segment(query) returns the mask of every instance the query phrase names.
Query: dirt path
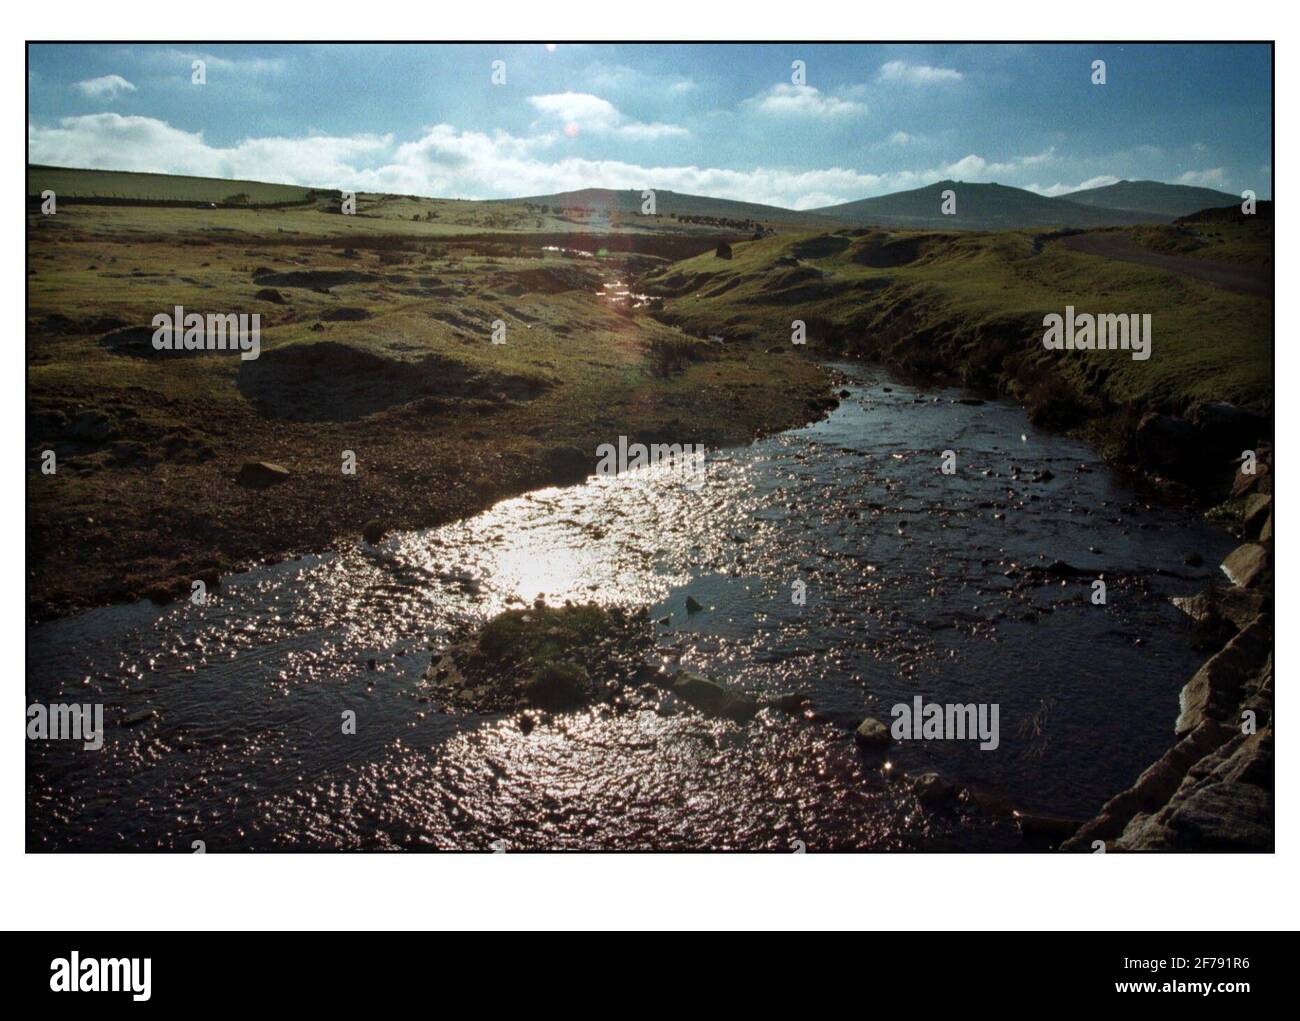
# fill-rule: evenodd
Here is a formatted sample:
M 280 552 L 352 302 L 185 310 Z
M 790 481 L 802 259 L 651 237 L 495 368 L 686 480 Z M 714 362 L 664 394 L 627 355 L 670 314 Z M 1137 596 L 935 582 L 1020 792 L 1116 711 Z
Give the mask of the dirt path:
M 1140 264 L 1205 280 L 1213 285 L 1233 292 L 1266 297 L 1272 297 L 1274 290 L 1271 274 L 1266 270 L 1152 251 L 1136 245 L 1131 239 L 1119 234 L 1090 232 L 1064 238 L 1060 242 L 1067 248 L 1087 254 Z

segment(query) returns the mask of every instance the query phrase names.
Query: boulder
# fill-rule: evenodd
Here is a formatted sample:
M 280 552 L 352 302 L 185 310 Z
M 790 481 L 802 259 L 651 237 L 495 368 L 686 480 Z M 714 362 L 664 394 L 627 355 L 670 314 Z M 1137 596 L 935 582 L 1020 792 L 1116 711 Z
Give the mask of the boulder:
M 1061 849 L 1069 851 L 1090 851 L 1093 840 L 1112 840 L 1118 838 L 1135 818 L 1157 811 L 1169 801 L 1193 765 L 1233 736 L 1236 731 L 1230 725 L 1207 719 L 1171 748 L 1159 759 L 1145 770 L 1134 785 L 1109 800 L 1102 808 L 1097 817 L 1083 824 L 1074 835 L 1062 843 Z
M 959 790 L 957 786 L 951 782 L 946 780 L 937 772 L 926 772 L 915 779 L 912 784 L 912 792 L 922 804 L 931 805 L 936 805 L 955 798 Z
M 1246 627 L 1262 610 L 1265 598 L 1261 593 L 1232 586 L 1225 589 L 1211 589 L 1193 596 L 1172 598 L 1171 602 L 1197 624 L 1208 625 L 1221 621 L 1229 624 L 1234 632 Z
M 1271 514 L 1272 496 L 1266 493 L 1254 492 L 1247 497 L 1243 513 L 1243 525 L 1247 535 L 1258 536 L 1262 531 L 1264 524 Z
M 1253 448 L 1267 429 L 1267 422 L 1261 415 L 1245 410 L 1227 402 L 1205 402 L 1194 407 L 1189 416 L 1192 425 L 1200 432 L 1208 450 L 1212 451 L 1216 457 L 1230 458 L 1239 455 L 1243 449 Z
M 1244 461 L 1237 469 L 1234 476 L 1231 493 L 1234 498 L 1256 491 L 1272 491 L 1270 465 L 1259 460 L 1255 466 L 1255 471 L 1248 473 L 1241 470 L 1244 465 Z
M 759 703 L 750 696 L 732 690 L 713 680 L 682 670 L 672 683 L 672 692 L 698 710 L 708 715 L 723 717 L 741 723 L 751 720 L 759 710 Z
M 1263 584 L 1271 573 L 1271 555 L 1267 547 L 1258 543 L 1251 542 L 1239 546 L 1223 561 L 1221 568 L 1233 584 L 1248 588 Z
M 873 718 L 869 717 L 861 721 L 854 734 L 854 740 L 860 748 L 871 750 L 887 747 L 892 741 L 889 726 Z
M 1070 838 L 1078 831 L 1081 825 L 1079 821 L 1065 818 L 1017 812 L 1016 817 L 1023 837 L 1042 840 L 1057 844 Z
M 1135 818 L 1116 843 L 1119 850 L 1181 850 L 1268 851 L 1273 849 L 1274 800 L 1272 792 L 1252 784 L 1227 780 L 1196 785 L 1155 814 Z
M 1271 630 L 1265 616 L 1261 614 L 1201 667 L 1179 694 L 1180 713 L 1175 726 L 1175 733 L 1180 736 L 1190 733 L 1207 720 L 1225 722 L 1232 719 L 1247 684 L 1267 663 L 1272 638 Z
M 1149 411 L 1140 421 L 1135 436 L 1135 445 L 1139 462 L 1144 469 L 1176 479 L 1186 480 L 1195 476 L 1202 465 L 1203 452 L 1198 430 L 1186 420 Z
M 243 486 L 256 489 L 264 489 L 287 481 L 291 475 L 289 470 L 277 464 L 266 462 L 246 462 L 241 467 L 236 477 L 236 482 Z
M 592 459 L 576 446 L 560 446 L 547 447 L 542 454 L 542 461 L 550 477 L 560 483 L 573 483 L 585 481 L 591 473 Z

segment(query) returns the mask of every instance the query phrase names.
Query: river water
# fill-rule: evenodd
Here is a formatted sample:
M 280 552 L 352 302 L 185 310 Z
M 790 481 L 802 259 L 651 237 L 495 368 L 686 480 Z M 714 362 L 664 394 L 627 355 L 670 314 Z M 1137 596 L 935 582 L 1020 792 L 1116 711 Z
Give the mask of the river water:
M 27 701 L 104 703 L 106 737 L 98 752 L 69 741 L 27 741 L 28 849 L 206 851 L 352 849 L 829 849 L 1016 850 L 1026 846 L 998 803 L 1035 813 L 1084 818 L 1131 781 L 1171 743 L 1178 691 L 1200 663 L 1170 596 L 1200 589 L 1233 540 L 1182 510 L 1145 503 L 1080 442 L 1034 430 L 1009 403 L 961 404 L 959 391 L 913 388 L 872 368 L 842 365 L 848 394 L 826 420 L 739 448 L 709 453 L 702 478 L 658 469 L 530 493 L 460 522 L 229 576 L 207 605 L 109 607 L 28 628 Z M 652 608 L 665 669 L 688 668 L 757 694 L 808 693 L 815 719 L 766 710 L 746 725 L 705 717 L 650 684 L 583 712 L 545 717 L 527 734 L 516 716 L 443 711 L 423 678 L 433 654 L 455 630 L 541 596 L 554 605 L 567 599 Z M 1001 734 L 995 751 L 966 740 L 907 741 L 871 757 L 855 749 L 851 727 L 920 695 L 928 702 L 997 704 Z M 980 798 L 923 806 L 906 777 L 933 770 L 980 793 Z M 1049 580 L 1033 570 L 1063 560 L 1088 574 Z M 1091 602 L 1093 576 L 1106 581 L 1106 604 Z M 955 474 L 940 471 L 943 450 L 956 454 Z M 346 710 L 356 712 L 356 734 L 342 733 Z M 804 605 L 791 598 L 796 580 L 807 585 Z M 1194 550 L 1206 567 L 1183 566 Z M 705 607 L 687 614 L 688 594 Z

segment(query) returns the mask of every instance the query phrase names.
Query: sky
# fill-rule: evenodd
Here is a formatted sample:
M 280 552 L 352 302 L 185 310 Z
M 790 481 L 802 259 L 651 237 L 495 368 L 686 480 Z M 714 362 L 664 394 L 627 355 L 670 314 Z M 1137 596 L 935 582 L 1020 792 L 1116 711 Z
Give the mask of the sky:
M 166 45 L 117 43 L 106 45 L 31 44 L 28 48 L 28 160 L 37 164 L 196 175 L 449 198 L 523 197 L 584 188 L 658 189 L 805 209 L 914 188 L 945 179 L 1013 185 L 1051 196 L 1126 179 L 1151 179 L 1271 197 L 1272 55 L 1268 44 L 1155 45 L 557 44 L 476 45 Z M 206 84 L 193 83 L 193 61 L 205 61 Z M 1105 61 L 1105 85 L 1092 83 L 1096 60 Z

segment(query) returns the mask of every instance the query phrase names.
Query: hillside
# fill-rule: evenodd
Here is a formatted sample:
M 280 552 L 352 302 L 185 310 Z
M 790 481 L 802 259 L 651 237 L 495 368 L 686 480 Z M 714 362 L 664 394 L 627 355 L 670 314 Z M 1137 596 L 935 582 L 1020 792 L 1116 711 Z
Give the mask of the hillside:
M 730 259 L 704 254 L 651 273 L 635 286 L 662 299 L 657 316 L 693 334 L 781 349 L 790 347 L 792 320 L 806 323 L 808 352 L 875 357 L 908 371 L 1000 391 L 1026 404 L 1036 422 L 1061 427 L 1084 426 L 1120 460 L 1130 451 L 1137 418 L 1146 409 L 1181 415 L 1201 401 L 1228 401 L 1268 416 L 1273 402 L 1271 359 L 1273 314 L 1271 298 L 1235 294 L 1194 277 L 1074 251 L 1051 231 L 1009 231 L 996 234 L 845 230 L 796 238 L 769 238 L 735 245 Z M 1153 356 L 1144 362 L 1117 351 L 1049 352 L 1042 346 L 1044 314 L 1063 311 L 1067 303 L 1086 311 L 1150 312 Z M 1269 251 L 1272 237 L 1261 233 L 1237 243 Z
M 752 221 L 772 225 L 801 224 L 813 229 L 838 225 L 831 219 L 813 212 L 792 210 L 774 206 L 712 197 L 681 194 L 672 191 L 655 189 L 656 214 L 661 217 L 707 217 L 741 222 Z M 600 213 L 616 212 L 626 215 L 640 215 L 644 198 L 641 190 L 583 189 L 574 191 L 499 201 L 520 204 L 533 204 L 559 209 L 584 209 Z
M 1060 199 L 1073 203 L 1111 210 L 1126 210 L 1146 213 L 1165 218 L 1186 216 L 1208 208 L 1218 207 L 1241 202 L 1237 196 L 1211 189 L 1151 181 L 1125 181 L 1114 184 L 1065 194 Z
M 843 221 L 868 225 L 936 229 L 990 230 L 1056 227 L 1082 228 L 1125 225 L 1143 222 L 1163 222 L 1171 217 L 1100 208 L 1069 202 L 1060 198 L 1048 198 L 1026 190 L 997 184 L 966 183 L 945 180 L 920 188 L 816 209 L 811 212 Z M 955 192 L 956 213 L 943 214 L 943 191 Z
M 103 204 L 204 205 L 210 204 L 244 206 L 275 205 L 304 205 L 327 196 L 337 197 L 337 192 L 296 186 L 238 180 L 145 173 L 65 168 L 29 164 L 27 168 L 27 193 L 29 201 L 38 200 L 44 190 L 53 190 L 59 201 Z

